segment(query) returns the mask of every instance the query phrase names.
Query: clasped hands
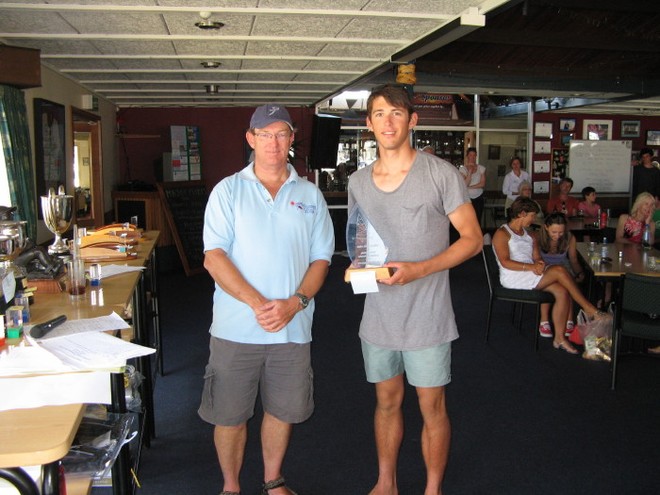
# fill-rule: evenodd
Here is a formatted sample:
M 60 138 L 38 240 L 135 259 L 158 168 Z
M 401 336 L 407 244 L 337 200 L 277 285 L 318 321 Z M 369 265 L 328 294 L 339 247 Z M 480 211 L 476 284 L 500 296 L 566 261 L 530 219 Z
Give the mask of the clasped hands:
M 546 268 L 546 263 L 542 260 L 538 260 L 533 263 L 533 266 L 532 271 L 537 275 L 543 275 L 544 272 Z
M 257 307 L 253 308 L 258 324 L 266 331 L 272 333 L 276 333 L 286 326 L 293 318 L 300 308 L 300 303 L 298 298 L 294 296 L 287 299 L 281 299 L 269 300 Z

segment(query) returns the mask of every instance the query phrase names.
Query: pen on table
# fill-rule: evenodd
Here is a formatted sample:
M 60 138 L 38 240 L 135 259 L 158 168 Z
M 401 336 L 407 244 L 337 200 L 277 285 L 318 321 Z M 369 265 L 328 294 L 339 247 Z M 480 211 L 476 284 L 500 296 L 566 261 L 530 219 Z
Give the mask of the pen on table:
M 61 315 L 53 319 L 43 323 L 35 325 L 29 332 L 31 337 L 38 339 L 45 337 L 48 333 L 58 326 L 65 322 L 67 318 L 66 315 Z

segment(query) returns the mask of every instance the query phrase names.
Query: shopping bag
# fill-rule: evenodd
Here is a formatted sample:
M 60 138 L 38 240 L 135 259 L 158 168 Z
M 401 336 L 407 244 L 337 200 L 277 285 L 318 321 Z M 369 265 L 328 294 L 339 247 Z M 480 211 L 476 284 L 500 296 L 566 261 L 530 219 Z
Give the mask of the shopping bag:
M 581 338 L 584 344 L 583 358 L 592 360 L 611 361 L 611 351 L 613 324 L 613 303 L 608 309 L 608 317 L 590 320 L 582 309 L 577 315 L 577 332 Z

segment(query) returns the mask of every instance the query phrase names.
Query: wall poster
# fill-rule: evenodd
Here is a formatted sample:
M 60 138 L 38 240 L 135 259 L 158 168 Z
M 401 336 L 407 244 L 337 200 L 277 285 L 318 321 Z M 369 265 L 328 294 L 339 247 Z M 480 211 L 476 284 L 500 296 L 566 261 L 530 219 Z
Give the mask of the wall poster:
M 50 187 L 54 188 L 56 193 L 60 185 L 66 185 L 65 138 L 65 106 L 43 99 L 34 98 L 35 153 L 35 161 L 37 196 L 47 195 Z M 41 209 L 38 208 L 39 219 L 42 215 Z

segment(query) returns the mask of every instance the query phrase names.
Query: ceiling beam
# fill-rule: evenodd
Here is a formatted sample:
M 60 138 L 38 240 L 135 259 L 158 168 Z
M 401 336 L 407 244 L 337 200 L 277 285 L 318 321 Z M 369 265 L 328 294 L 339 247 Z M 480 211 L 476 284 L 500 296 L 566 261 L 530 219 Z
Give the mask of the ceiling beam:
M 212 14 L 232 14 L 258 16 L 286 16 L 291 15 L 321 17 L 344 17 L 357 18 L 361 17 L 372 18 L 378 18 L 440 20 L 448 20 L 454 16 L 452 15 L 438 13 L 399 11 L 357 10 L 309 9 L 283 8 L 266 8 L 262 7 L 248 8 L 215 7 L 205 6 L 194 7 L 190 6 L 166 6 L 94 4 L 68 4 L 0 3 L 0 10 L 29 11 L 48 11 L 60 13 L 65 12 L 97 12 L 162 14 L 171 13 L 193 13 L 208 12 Z
M 270 85 L 298 85 L 325 86 L 334 89 L 343 83 L 322 81 L 308 81 L 256 80 L 234 80 L 230 81 L 222 80 L 153 80 L 104 79 L 100 80 L 78 80 L 82 84 L 86 84 L 90 85 L 99 84 L 161 84 L 166 85 L 175 84 L 196 84 L 235 85 L 239 84 L 244 85 L 251 84 L 259 86 Z
M 100 40 L 114 40 L 138 42 L 147 41 L 232 41 L 282 43 L 287 42 L 337 44 L 394 45 L 404 45 L 410 43 L 411 39 L 373 38 L 348 38 L 277 36 L 233 35 L 223 35 L 215 36 L 206 34 L 196 35 L 152 34 L 128 33 L 123 34 L 101 33 L 17 33 L 5 32 L 0 34 L 0 38 L 13 39 L 48 40 L 72 40 L 77 41 Z
M 626 51 L 658 53 L 658 40 L 651 41 L 639 36 L 628 38 L 624 38 L 620 36 L 613 36 L 609 33 L 604 33 L 599 36 L 594 36 L 591 30 L 588 35 L 581 35 L 577 29 L 573 30 L 569 36 L 552 35 L 546 31 L 535 29 L 513 31 L 509 29 L 486 28 L 475 32 L 461 39 L 460 43 L 472 44 L 481 43 L 567 49 L 572 49 L 577 46 L 586 50 L 597 50 Z
M 328 61 L 351 62 L 365 62 L 376 63 L 387 62 L 389 58 L 348 57 L 336 56 L 317 56 L 311 55 L 307 56 L 291 55 L 251 55 L 209 54 L 163 55 L 159 54 L 82 54 L 75 53 L 47 54 L 41 53 L 41 59 L 69 59 L 112 60 L 116 59 L 123 60 L 233 60 L 284 60 L 307 61 Z
M 59 69 L 60 72 L 72 74 L 73 73 L 100 73 L 98 74 L 110 73 L 114 74 L 119 70 L 123 73 L 128 74 L 197 74 L 202 73 L 210 75 L 215 74 L 301 74 L 301 70 L 297 69 L 293 70 L 285 69 L 120 69 L 115 68 L 109 69 L 101 69 L 83 68 L 81 69 Z M 323 70 L 317 70 L 305 69 L 303 74 L 328 75 L 361 75 L 363 71 Z

